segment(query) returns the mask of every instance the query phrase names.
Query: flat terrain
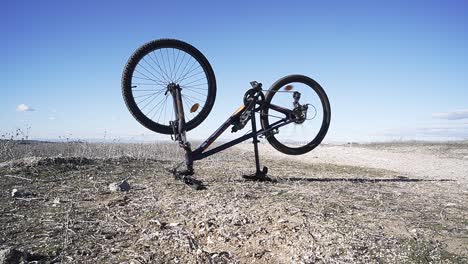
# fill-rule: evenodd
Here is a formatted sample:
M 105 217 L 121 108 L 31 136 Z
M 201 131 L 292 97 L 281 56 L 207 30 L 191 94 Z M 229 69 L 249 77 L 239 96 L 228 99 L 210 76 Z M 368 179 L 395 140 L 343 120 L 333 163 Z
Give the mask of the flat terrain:
M 0 249 L 15 250 L 23 260 L 40 262 L 89 263 L 373 263 L 468 263 L 468 143 L 400 143 L 337 145 L 323 145 L 304 156 L 285 156 L 266 144 L 260 144 L 262 163 L 269 167 L 270 176 L 277 179 L 277 183 L 245 182 L 240 176 L 254 171 L 252 144 L 244 144 L 196 163 L 196 176 L 205 182 L 207 189 L 196 192 L 173 178 L 165 171 L 182 159 L 182 152 L 173 144 L 112 144 L 16 142 L 2 141 L 0 145 Z M 132 188 L 127 192 L 111 192 L 108 184 L 126 179 Z M 18 190 L 16 197 L 12 197 L 12 189 Z

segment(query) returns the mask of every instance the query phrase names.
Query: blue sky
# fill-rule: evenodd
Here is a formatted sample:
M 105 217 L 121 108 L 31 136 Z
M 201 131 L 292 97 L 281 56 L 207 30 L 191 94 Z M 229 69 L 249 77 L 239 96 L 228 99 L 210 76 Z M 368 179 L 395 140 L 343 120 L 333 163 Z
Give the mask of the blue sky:
M 11 132 L 18 128 L 31 127 L 29 134 L 33 138 L 57 138 L 61 137 L 82 138 L 163 138 L 142 127 L 131 117 L 124 104 L 120 90 L 121 73 L 128 58 L 137 47 L 148 41 L 159 38 L 177 38 L 190 43 L 202 51 L 215 70 L 218 88 L 215 105 L 208 119 L 189 136 L 200 139 L 207 136 L 237 108 L 251 80 L 261 81 L 267 87 L 284 75 L 298 73 L 310 76 L 319 82 L 328 93 L 332 108 L 332 121 L 327 141 L 364 141 L 406 139 L 468 139 L 468 3 L 464 1 L 258 1 L 206 1 L 200 2 L 156 1 L 9 1 L 2 6 L 0 29 L 3 37 L 0 46 L 1 57 L 0 76 L 3 81 L 0 103 L 0 133 Z

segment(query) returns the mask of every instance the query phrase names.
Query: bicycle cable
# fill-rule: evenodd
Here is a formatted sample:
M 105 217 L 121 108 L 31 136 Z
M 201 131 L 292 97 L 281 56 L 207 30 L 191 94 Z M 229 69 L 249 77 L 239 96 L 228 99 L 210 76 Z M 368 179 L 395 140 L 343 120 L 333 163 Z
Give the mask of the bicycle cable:
M 263 89 L 260 91 L 274 92 L 276 93 L 277 92 L 292 93 L 296 92 L 294 91 L 278 91 L 280 90 L 276 91 L 271 91 Z
M 280 117 L 278 116 L 268 114 L 266 115 L 261 115 L 264 116 L 268 116 L 280 119 L 284 119 L 284 117 Z

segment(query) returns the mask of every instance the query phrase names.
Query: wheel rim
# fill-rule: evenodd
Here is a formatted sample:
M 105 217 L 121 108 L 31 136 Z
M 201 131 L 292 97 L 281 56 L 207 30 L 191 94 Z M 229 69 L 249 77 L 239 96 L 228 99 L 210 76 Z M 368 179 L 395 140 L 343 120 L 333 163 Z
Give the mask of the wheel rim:
M 294 92 L 300 92 L 300 98 L 299 103 L 302 105 L 308 105 L 305 118 L 301 119 L 279 128 L 277 134 L 270 135 L 267 139 L 276 147 L 280 146 L 282 150 L 291 154 L 300 154 L 309 151 L 318 145 L 322 140 L 327 132 L 330 120 L 330 112 L 328 100 L 322 88 L 311 79 L 303 80 L 300 77 L 295 79 L 280 81 L 270 90 L 266 100 L 272 104 L 280 106 L 291 110 L 294 109 L 293 102 L 293 96 Z M 264 113 L 266 115 L 263 119 L 267 126 L 286 116 L 271 109 L 267 109 Z
M 174 121 L 174 109 L 172 97 L 168 91 L 168 86 L 172 84 L 177 84 L 181 89 L 182 99 L 184 107 L 185 118 L 187 123 L 193 120 L 206 111 L 209 93 L 208 69 L 196 56 L 187 50 L 177 47 L 159 47 L 145 52 L 137 61 L 131 73 L 131 78 L 130 87 L 132 98 L 136 106 L 142 115 L 158 125 L 169 127 L 169 121 Z M 199 107 L 192 107 L 197 104 Z M 189 109 L 196 110 L 193 112 Z

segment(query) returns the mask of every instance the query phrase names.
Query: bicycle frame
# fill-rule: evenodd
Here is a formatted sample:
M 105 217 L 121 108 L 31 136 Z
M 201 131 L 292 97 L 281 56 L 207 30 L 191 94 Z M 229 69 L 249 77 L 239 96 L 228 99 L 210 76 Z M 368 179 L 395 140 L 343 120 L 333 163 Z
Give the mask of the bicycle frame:
M 181 98 L 181 88 L 177 85 L 168 88 L 173 97 L 174 107 L 176 120 L 171 123 L 175 137 L 175 140 L 179 141 L 180 146 L 186 151 L 185 157 L 185 161 L 187 169 L 184 171 L 178 171 L 175 169 L 172 171 L 177 178 L 186 180 L 186 176 L 193 175 L 193 162 L 205 158 L 238 144 L 251 138 L 253 139 L 256 167 L 256 172 L 253 179 L 258 180 L 267 180 L 266 173 L 268 168 L 260 169 L 258 150 L 258 137 L 264 136 L 266 137 L 281 127 L 294 122 L 294 116 L 293 111 L 276 105 L 270 104 L 266 105 L 265 100 L 258 100 L 265 97 L 261 88 L 261 83 L 251 82 L 252 88 L 246 92 L 244 99 L 248 98 L 241 107 L 234 112 L 218 129 L 202 143 L 196 149 L 192 150 L 190 144 L 186 139 L 185 118 L 183 107 L 183 102 Z M 213 144 L 219 136 L 225 132 L 227 128 L 240 122 L 243 122 L 241 130 L 249 120 L 251 121 L 252 131 L 242 136 L 209 150 L 206 149 Z M 273 123 L 267 128 L 257 129 L 255 114 L 263 109 L 263 107 L 268 107 L 285 115 L 285 117 Z M 239 120 L 244 117 L 244 121 Z
M 249 109 L 245 108 L 246 109 L 239 112 L 240 113 L 235 113 L 228 119 L 206 140 L 196 149 L 193 152 L 193 160 L 199 160 L 205 158 L 242 142 L 251 138 L 255 140 L 259 137 L 264 135 L 271 131 L 288 124 L 293 121 L 287 121 L 286 118 L 278 121 L 271 125 L 271 127 L 267 129 L 256 130 L 255 115 L 259 110 L 255 110 L 252 114 L 251 119 L 252 128 L 252 132 L 251 132 L 231 141 L 225 143 L 210 150 L 205 151 L 220 135 L 224 133 L 227 128 L 235 123 L 236 118 Z M 242 109 L 246 106 L 241 106 Z

